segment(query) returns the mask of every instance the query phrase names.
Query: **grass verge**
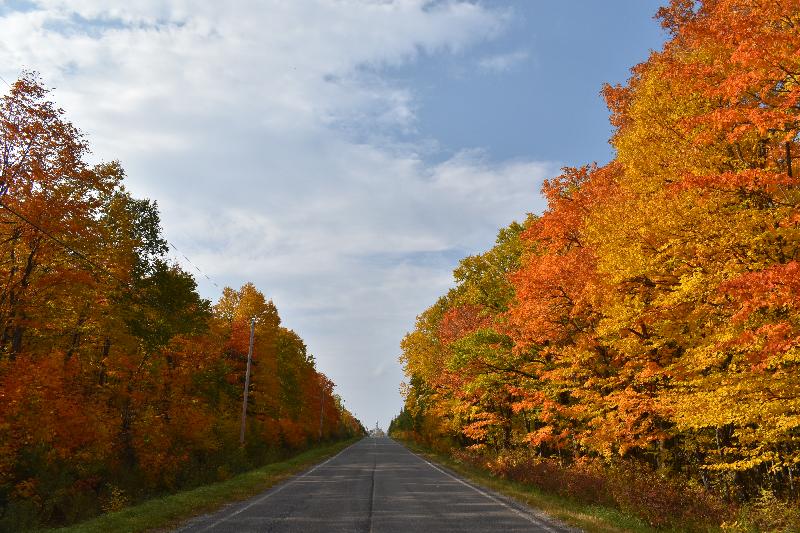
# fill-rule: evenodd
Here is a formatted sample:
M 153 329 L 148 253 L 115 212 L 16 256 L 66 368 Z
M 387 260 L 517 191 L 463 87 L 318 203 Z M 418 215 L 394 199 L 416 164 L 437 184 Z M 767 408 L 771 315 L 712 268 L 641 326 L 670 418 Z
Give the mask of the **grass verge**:
M 55 530 L 43 530 L 54 533 L 128 533 L 168 529 L 196 515 L 214 511 L 229 503 L 244 500 L 266 490 L 281 481 L 310 467 L 332 456 L 361 438 L 348 440 L 313 448 L 284 461 L 269 464 L 233 477 L 228 480 L 149 500 L 116 512 L 105 514 L 94 519 L 72 526 Z
M 616 509 L 586 504 L 561 496 L 543 492 L 538 488 L 497 477 L 488 472 L 457 461 L 448 455 L 423 447 L 416 443 L 404 440 L 397 440 L 411 451 L 431 461 L 444 466 L 475 483 L 493 490 L 539 510 L 556 519 L 570 526 L 579 528 L 590 533 L 653 533 L 657 531 L 662 532 L 671 530 L 656 530 L 635 517 L 627 515 Z

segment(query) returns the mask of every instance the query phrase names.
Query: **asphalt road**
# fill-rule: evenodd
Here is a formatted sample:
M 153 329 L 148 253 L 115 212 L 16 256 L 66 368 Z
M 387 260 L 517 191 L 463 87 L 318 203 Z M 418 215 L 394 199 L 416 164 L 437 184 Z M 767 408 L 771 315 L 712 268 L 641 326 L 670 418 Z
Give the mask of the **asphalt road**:
M 417 532 L 422 533 L 456 532 L 461 533 L 498 531 L 503 532 L 546 532 L 551 533 L 571 531 L 548 520 L 534 511 L 485 489 L 477 487 L 412 453 L 389 438 L 365 438 L 327 461 L 249 500 L 232 505 L 215 514 L 198 517 L 184 525 L 179 531 L 186 532 L 377 533 Z

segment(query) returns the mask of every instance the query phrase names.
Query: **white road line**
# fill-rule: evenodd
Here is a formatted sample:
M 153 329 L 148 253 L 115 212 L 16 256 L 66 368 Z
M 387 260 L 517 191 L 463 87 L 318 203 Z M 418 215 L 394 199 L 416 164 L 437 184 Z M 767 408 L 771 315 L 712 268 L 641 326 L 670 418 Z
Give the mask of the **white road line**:
M 245 506 L 202 529 L 197 533 L 202 533 L 208 531 L 231 518 L 264 501 L 275 494 L 280 492 L 293 483 L 309 475 L 318 469 L 326 465 L 357 444 L 358 442 L 349 446 L 335 455 L 302 474 L 294 477 L 289 480 L 282 485 L 275 489 L 270 491 L 259 499 L 253 501 Z
M 540 519 L 534 517 L 515 508 L 487 493 L 475 486 L 462 480 L 439 468 L 430 462 L 413 452 L 409 452 L 435 470 L 458 482 L 494 502 L 501 505 L 544 530 L 550 533 L 560 533 L 552 528 Z

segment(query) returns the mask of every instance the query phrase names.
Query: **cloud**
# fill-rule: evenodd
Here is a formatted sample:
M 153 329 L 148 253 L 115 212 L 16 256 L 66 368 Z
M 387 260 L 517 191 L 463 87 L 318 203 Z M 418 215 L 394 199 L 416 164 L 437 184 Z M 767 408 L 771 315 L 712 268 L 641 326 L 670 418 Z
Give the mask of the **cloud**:
M 478 65 L 481 70 L 492 73 L 501 73 L 509 71 L 525 61 L 529 58 L 529 53 L 525 50 L 518 50 L 516 51 L 502 54 L 486 56 L 478 60 Z
M 277 303 L 285 323 L 305 338 L 321 369 L 333 378 L 351 408 L 364 420 L 385 419 L 400 407 L 397 389 L 401 376 L 396 361 L 399 340 L 418 314 L 449 285 L 451 267 L 462 256 L 490 246 L 497 228 L 540 208 L 537 192 L 542 179 L 556 170 L 556 165 L 526 160 L 497 162 L 480 150 L 466 149 L 434 165 L 426 157 L 436 142 L 417 131 L 415 90 L 383 76 L 384 68 L 413 63 L 422 55 L 449 54 L 458 57 L 499 35 L 508 24 L 508 13 L 471 2 L 407 0 L 387 1 L 342 0 L 207 2 L 140 0 L 116 8 L 98 0 L 37 0 L 25 11 L 0 11 L 0 75 L 11 81 L 23 66 L 40 71 L 69 118 L 86 133 L 98 160 L 119 159 L 127 171 L 129 189 L 159 201 L 166 236 L 196 264 L 221 284 L 237 285 L 252 280 Z M 197 280 L 205 295 L 215 297 L 218 290 L 201 276 Z M 521 59 L 487 60 L 496 71 Z

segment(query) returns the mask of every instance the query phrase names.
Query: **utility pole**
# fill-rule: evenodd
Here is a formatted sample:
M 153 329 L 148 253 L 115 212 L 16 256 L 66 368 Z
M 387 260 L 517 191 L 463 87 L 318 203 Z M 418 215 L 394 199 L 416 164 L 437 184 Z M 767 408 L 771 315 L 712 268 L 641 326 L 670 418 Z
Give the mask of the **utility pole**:
M 323 434 L 323 426 L 324 404 L 324 394 L 325 390 L 324 385 L 324 381 L 320 378 L 320 414 L 319 437 L 319 442 L 321 442 Z
M 250 380 L 251 364 L 253 350 L 254 338 L 255 318 L 251 318 L 250 327 L 250 333 L 248 353 L 247 359 L 245 380 L 243 402 L 240 435 L 240 445 L 244 445 L 245 439 L 245 434 L 246 418 L 248 398 Z

